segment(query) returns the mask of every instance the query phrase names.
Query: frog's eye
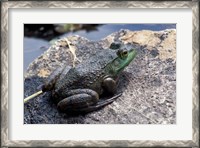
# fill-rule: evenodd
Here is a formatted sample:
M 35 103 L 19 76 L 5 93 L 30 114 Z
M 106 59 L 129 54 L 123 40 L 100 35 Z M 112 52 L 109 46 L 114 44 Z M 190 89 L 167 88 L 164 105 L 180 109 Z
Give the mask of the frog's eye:
M 125 49 L 126 50 L 122 50 L 121 55 L 122 60 L 123 59 L 127 57 L 128 55 L 128 51 Z
M 128 55 L 128 51 L 126 50 L 118 50 L 117 55 L 122 59 L 126 58 Z
M 127 49 L 126 51 L 125 49 L 123 52 L 123 57 L 127 57 L 128 53 Z

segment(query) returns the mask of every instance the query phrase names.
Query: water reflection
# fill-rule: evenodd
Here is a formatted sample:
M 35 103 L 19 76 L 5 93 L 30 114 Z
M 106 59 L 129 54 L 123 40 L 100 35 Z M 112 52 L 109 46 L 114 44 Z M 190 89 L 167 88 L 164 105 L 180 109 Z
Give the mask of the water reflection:
M 47 49 L 48 49 L 49 45 L 50 45 L 49 42 L 41 39 L 32 38 L 24 37 L 24 70 L 25 72 L 28 66 L 33 60 L 39 56 Z

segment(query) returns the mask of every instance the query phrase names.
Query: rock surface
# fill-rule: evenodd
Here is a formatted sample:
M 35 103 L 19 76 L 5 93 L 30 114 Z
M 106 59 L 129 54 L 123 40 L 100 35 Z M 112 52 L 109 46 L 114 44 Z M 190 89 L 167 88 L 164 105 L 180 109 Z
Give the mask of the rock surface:
M 97 42 L 90 41 L 85 38 L 78 36 L 72 36 L 67 38 L 75 47 L 76 51 L 76 55 L 80 61 L 84 61 L 100 50 L 106 50 L 114 40 L 120 39 L 123 43 L 130 43 L 134 45 L 137 50 L 138 54 L 134 61 L 126 68 L 120 78 L 118 92 L 123 92 L 122 96 L 111 104 L 99 110 L 83 115 L 72 116 L 59 112 L 50 97 L 50 93 L 45 93 L 29 101 L 24 107 L 24 124 L 72 124 L 76 123 L 81 124 L 176 124 L 176 30 L 171 29 L 157 32 L 145 30 L 139 31 L 120 30 Z M 66 65 L 72 65 L 72 56 L 64 37 L 58 41 L 53 45 L 43 54 L 30 64 L 25 75 L 24 84 L 24 98 L 38 91 L 40 86 L 48 77 L 51 72 L 57 68 Z

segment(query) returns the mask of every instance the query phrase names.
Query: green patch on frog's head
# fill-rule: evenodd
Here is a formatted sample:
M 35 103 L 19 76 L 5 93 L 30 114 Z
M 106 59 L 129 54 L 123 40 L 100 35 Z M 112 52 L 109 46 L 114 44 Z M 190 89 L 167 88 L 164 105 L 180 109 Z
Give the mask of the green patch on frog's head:
M 129 49 L 129 50 L 125 48 L 117 50 L 117 57 L 111 62 L 109 68 L 110 66 L 110 71 L 112 74 L 113 75 L 117 75 L 122 71 L 123 71 L 124 68 L 128 66 L 135 57 L 137 53 L 135 49 Z

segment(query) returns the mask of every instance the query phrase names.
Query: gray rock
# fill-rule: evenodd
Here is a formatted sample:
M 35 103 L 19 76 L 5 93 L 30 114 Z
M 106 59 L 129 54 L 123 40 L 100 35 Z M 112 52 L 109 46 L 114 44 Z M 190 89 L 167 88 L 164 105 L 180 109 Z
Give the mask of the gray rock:
M 138 54 L 134 61 L 125 69 L 120 78 L 118 92 L 123 92 L 122 96 L 112 103 L 99 110 L 83 115 L 72 116 L 59 112 L 56 106 L 51 99 L 50 93 L 45 93 L 40 96 L 33 99 L 24 105 L 24 123 L 27 124 L 95 124 L 176 124 L 176 50 L 175 48 L 176 30 L 166 30 L 158 32 L 148 31 L 147 30 L 134 32 L 127 30 L 120 30 L 97 42 L 86 40 L 88 39 L 78 36 L 72 36 L 67 38 L 76 48 L 76 54 L 79 60 L 82 61 L 87 60 L 91 55 L 95 54 L 100 50 L 106 50 L 114 40 L 120 39 L 122 42 L 132 44 L 137 49 Z M 53 45 L 43 54 L 30 64 L 25 75 L 24 86 L 24 98 L 38 91 L 46 79 L 48 79 L 49 74 L 57 68 L 66 65 L 72 65 L 72 56 L 66 43 L 64 38 L 58 41 Z

